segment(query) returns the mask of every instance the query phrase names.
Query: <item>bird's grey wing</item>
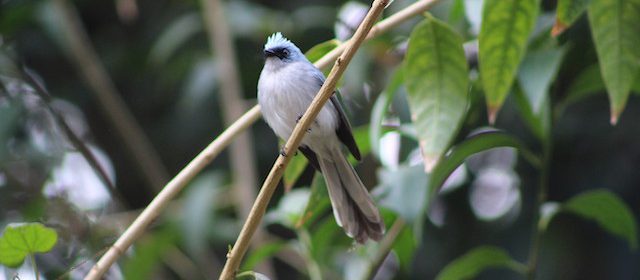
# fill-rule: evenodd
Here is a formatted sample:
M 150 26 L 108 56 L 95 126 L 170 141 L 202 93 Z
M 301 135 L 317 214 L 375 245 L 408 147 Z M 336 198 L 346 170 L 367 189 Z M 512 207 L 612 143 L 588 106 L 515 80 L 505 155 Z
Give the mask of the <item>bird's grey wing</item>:
M 358 147 L 353 136 L 351 126 L 341 105 L 337 97 L 337 89 L 331 97 L 330 100 L 337 112 L 339 117 L 339 124 L 336 133 L 339 139 L 349 150 L 356 160 L 361 160 L 361 155 Z M 314 74 L 315 77 L 320 86 L 322 86 L 325 80 L 324 75 L 318 69 Z

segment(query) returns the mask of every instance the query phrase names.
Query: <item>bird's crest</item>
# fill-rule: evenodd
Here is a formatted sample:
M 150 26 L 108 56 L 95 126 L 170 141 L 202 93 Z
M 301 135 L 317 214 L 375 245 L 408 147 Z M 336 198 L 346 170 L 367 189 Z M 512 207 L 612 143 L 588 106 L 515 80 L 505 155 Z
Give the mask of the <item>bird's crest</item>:
M 280 32 L 277 32 L 268 37 L 266 44 L 264 46 L 265 51 L 274 47 L 282 47 L 286 46 L 293 45 L 293 43 L 282 35 Z

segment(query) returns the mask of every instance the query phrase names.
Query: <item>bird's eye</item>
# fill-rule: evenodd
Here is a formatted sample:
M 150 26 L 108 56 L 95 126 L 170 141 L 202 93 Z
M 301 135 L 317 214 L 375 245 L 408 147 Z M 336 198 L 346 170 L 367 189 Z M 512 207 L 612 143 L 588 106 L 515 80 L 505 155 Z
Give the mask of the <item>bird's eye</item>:
M 283 48 L 282 53 L 285 57 L 288 57 L 290 53 L 288 49 L 284 49 Z

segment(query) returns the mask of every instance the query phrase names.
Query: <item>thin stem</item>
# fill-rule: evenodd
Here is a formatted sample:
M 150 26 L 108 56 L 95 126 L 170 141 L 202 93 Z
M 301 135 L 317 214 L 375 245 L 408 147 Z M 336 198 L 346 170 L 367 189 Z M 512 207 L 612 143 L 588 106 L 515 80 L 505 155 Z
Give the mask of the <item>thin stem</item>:
M 334 92 L 338 80 L 342 75 L 353 56 L 364 40 L 370 30 L 388 3 L 388 0 L 375 0 L 371 8 L 358 28 L 352 39 L 348 42 L 345 50 L 342 54 L 336 61 L 327 79 L 322 86 L 319 92 L 313 100 L 310 106 L 296 125 L 292 134 L 284 146 L 283 150 L 285 155 L 291 155 L 296 151 L 307 129 L 315 119 L 321 109 Z M 229 280 L 234 278 L 237 270 L 243 257 L 247 250 L 250 241 L 264 214 L 268 204 L 278 184 L 291 157 L 280 155 L 273 166 L 259 193 L 257 198 L 235 244 L 232 249 L 227 255 L 228 258 L 219 279 L 224 280 Z
M 364 279 L 373 279 L 380 267 L 381 266 L 391 250 L 397 238 L 404 227 L 406 223 L 402 218 L 397 218 L 390 228 L 387 233 L 381 241 L 375 257 L 372 262 L 363 278 Z
M 534 215 L 530 253 L 528 261 L 526 274 L 528 280 L 535 280 L 540 249 L 543 230 L 539 225 L 541 216 L 540 211 L 542 204 L 546 201 L 549 182 L 550 163 L 550 159 L 552 151 L 552 143 L 551 136 L 548 136 L 543 142 L 543 153 L 540 174 L 540 178 L 536 200 L 534 204 Z
M 39 274 L 39 273 L 35 257 L 33 253 L 31 254 L 29 254 L 30 260 L 32 265 L 33 271 L 35 275 L 35 279 L 38 280 L 40 279 Z

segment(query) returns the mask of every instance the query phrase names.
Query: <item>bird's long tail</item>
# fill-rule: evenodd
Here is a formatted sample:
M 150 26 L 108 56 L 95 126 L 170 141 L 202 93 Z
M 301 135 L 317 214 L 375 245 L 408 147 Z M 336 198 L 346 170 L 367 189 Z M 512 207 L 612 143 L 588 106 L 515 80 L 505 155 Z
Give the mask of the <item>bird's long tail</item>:
M 385 228 L 383 221 L 375 204 L 371 198 L 368 191 L 353 168 L 348 162 L 346 158 L 340 150 L 336 149 L 332 153 L 331 159 L 323 158 L 318 159 L 326 182 L 336 222 L 343 228 L 347 235 L 353 238 L 359 243 L 365 243 L 368 238 L 378 241 L 382 238 Z

